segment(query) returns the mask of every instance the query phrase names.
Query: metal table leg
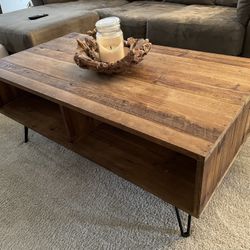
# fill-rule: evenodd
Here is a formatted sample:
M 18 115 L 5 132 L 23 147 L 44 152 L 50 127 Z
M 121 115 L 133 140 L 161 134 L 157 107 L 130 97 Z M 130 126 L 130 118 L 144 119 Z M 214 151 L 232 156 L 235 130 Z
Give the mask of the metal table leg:
M 27 143 L 28 141 L 28 127 L 24 126 L 24 142 Z
M 186 231 L 184 231 L 182 223 L 179 212 L 179 209 L 176 207 L 175 206 L 175 210 L 179 226 L 182 238 L 183 237 L 188 237 L 190 236 L 191 222 L 191 215 L 189 214 L 188 216 L 188 220 L 187 227 Z

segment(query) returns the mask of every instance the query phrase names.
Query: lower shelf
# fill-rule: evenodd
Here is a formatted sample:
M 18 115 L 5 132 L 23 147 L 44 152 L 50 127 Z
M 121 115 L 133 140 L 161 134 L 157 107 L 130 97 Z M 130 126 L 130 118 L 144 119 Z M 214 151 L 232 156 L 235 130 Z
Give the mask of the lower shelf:
M 5 115 L 22 124 L 47 137 L 60 143 L 62 143 L 67 140 L 66 134 L 66 130 L 63 124 L 63 118 L 61 117 L 60 110 L 58 105 L 52 102 L 50 102 L 39 97 L 32 95 L 26 95 L 19 97 L 8 103 L 0 108 L 0 112 Z
M 196 162 L 192 159 L 175 152 L 149 142 L 128 133 L 112 127 L 106 124 L 100 124 L 93 133 L 72 145 L 72 150 L 92 160 L 110 170 L 120 176 L 126 179 L 161 198 L 166 201 L 172 203 L 182 209 L 190 213 L 193 211 L 194 193 L 196 166 Z
M 65 125 L 58 105 L 49 101 L 33 95 L 28 95 L 19 98 L 1 107 L 0 112 L 56 142 L 78 153 L 108 169 L 120 176 L 143 188 L 159 197 L 193 215 L 194 205 L 194 192 L 196 168 L 196 161 L 186 156 L 180 154 L 111 126 L 106 124 L 101 124 L 84 136 L 72 142 L 67 138 Z

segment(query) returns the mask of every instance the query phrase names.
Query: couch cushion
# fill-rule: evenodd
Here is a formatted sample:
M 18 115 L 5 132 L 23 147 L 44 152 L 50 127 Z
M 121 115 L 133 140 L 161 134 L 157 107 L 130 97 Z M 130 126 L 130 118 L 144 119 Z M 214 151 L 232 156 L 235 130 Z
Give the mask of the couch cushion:
M 165 0 L 166 2 L 170 2 L 184 4 L 189 5 L 193 4 L 208 5 L 213 5 L 215 2 L 215 0 Z
M 129 3 L 128 2 L 127 0 L 78 0 L 78 3 L 83 5 L 83 8 L 88 9 L 93 9 L 111 7 L 121 6 Z
M 76 0 L 43 0 L 43 3 L 46 4 L 59 3 L 63 3 L 73 1 L 78 1 Z
M 43 0 L 33 0 L 31 1 L 33 4 L 33 6 L 37 6 L 45 4 L 43 2 Z
M 99 18 L 98 14 L 92 10 L 96 8 L 102 8 L 106 6 L 120 6 L 129 3 L 125 0 L 83 0 L 79 1 L 74 1 L 63 3 L 57 3 L 39 6 L 1 15 L 0 16 L 0 43 L 4 44 L 7 49 L 11 52 L 14 53 L 33 46 L 47 41 L 71 32 L 78 32 L 83 33 L 94 28 L 96 22 Z M 30 16 L 44 13 L 50 14 L 48 15 L 50 16 L 31 21 L 27 18 Z M 15 22 L 11 21 L 15 19 Z
M 237 5 L 238 0 L 216 0 L 216 2 L 214 2 L 218 5 L 225 6 L 233 7 L 236 7 Z
M 168 13 L 174 10 L 178 10 L 185 7 L 185 5 L 176 4 L 168 3 L 162 3 L 154 1 L 137 1 L 124 5 L 120 7 L 112 8 L 96 9 L 101 18 L 112 16 L 118 16 L 121 20 L 121 27 L 123 31 L 125 38 L 132 36 L 137 38 L 141 38 L 146 37 L 147 21 L 157 14 Z
M 250 23 L 249 23 L 246 29 L 246 32 L 244 44 L 243 48 L 244 47 L 243 51 L 242 56 L 247 57 L 249 57 L 250 59 Z
M 237 9 L 237 13 L 239 20 L 243 25 L 247 25 L 249 21 L 250 17 L 250 0 L 239 0 L 238 3 Z
M 244 37 L 245 29 L 243 25 L 238 22 L 237 17 L 236 8 L 217 6 L 210 6 L 192 5 L 170 13 L 158 15 L 148 21 L 148 36 L 151 41 L 156 44 L 165 45 L 176 47 L 198 50 L 233 55 L 237 55 L 241 54 Z
M 38 6 L 34 8 L 30 8 L 18 11 L 0 15 L 0 41 L 10 52 L 14 53 L 55 38 L 74 31 L 77 32 L 85 32 L 95 26 L 95 22 L 99 19 L 98 14 L 92 11 L 87 11 L 83 8 L 79 7 L 79 4 L 74 3 L 53 4 Z M 35 15 L 48 12 L 49 16 L 32 21 L 27 18 L 30 16 Z
M 178 4 L 184 4 L 188 5 L 195 4 L 208 5 L 212 5 L 214 4 L 216 0 L 150 0 L 153 1 L 157 1 L 170 2 Z M 127 0 L 130 2 L 136 1 L 134 0 Z
M 8 56 L 8 53 L 4 46 L 1 44 L 0 45 L 0 58 L 2 58 Z

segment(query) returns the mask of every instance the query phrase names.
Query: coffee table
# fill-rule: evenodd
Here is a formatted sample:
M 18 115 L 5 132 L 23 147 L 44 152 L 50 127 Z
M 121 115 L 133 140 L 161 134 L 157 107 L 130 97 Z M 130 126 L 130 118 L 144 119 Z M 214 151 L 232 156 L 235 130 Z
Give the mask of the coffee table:
M 250 60 L 248 59 L 158 46 L 154 46 L 151 52 L 141 64 L 134 67 L 127 73 L 114 76 L 102 75 L 78 68 L 72 60 L 76 47 L 76 39 L 84 35 L 73 33 L 0 60 L 0 112 L 25 126 L 25 141 L 28 142 L 28 127 L 33 130 L 97 163 L 175 206 L 182 237 L 190 235 L 191 216 L 199 217 L 230 166 L 240 147 L 246 138 L 250 129 Z M 189 214 L 187 229 L 183 228 L 178 209 L 181 209 Z

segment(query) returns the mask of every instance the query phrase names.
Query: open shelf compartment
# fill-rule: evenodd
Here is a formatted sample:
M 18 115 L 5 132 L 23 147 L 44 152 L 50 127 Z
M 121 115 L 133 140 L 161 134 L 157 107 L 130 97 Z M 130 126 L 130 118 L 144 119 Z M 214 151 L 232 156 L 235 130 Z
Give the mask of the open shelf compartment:
M 29 93 L 21 92 L 21 94 L 15 94 L 10 100 L 2 102 L 0 109 L 1 113 L 32 129 L 37 132 L 95 162 L 108 169 L 127 180 L 154 194 L 164 200 L 178 207 L 191 214 L 194 214 L 194 204 L 196 168 L 196 161 L 193 159 L 176 152 L 114 127 L 94 120 L 80 113 Z

